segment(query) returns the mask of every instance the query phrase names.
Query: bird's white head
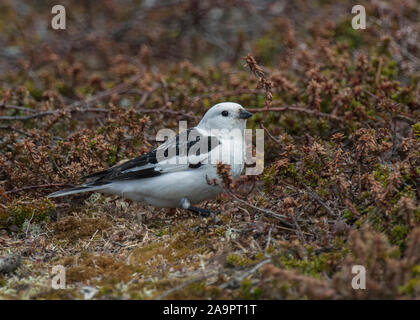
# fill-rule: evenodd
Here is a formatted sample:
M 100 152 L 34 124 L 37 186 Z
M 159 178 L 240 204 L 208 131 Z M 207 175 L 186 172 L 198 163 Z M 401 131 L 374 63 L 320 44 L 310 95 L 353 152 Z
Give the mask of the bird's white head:
M 208 130 L 215 129 L 228 129 L 226 130 L 240 129 L 242 130 L 246 128 L 246 123 L 247 119 L 251 117 L 253 114 L 247 111 L 239 104 L 231 102 L 224 102 L 215 105 L 207 111 L 200 122 L 197 127 Z

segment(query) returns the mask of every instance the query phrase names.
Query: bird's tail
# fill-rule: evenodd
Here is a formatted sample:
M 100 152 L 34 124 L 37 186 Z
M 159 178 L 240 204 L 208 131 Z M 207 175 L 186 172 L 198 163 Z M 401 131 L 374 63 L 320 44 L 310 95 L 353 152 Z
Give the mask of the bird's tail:
M 51 198 L 52 198 L 70 195 L 74 194 L 87 192 L 94 191 L 99 191 L 104 189 L 104 185 L 96 186 L 86 185 L 82 185 L 77 187 L 66 189 L 60 190 L 50 194 L 46 197 Z

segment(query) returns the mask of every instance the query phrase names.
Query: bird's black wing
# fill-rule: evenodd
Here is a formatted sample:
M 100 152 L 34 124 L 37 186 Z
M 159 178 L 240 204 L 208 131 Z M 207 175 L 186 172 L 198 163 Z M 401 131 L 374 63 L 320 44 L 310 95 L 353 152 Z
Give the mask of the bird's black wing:
M 196 148 L 195 155 L 205 157 L 208 153 L 219 145 L 220 141 L 215 136 L 204 136 L 194 128 L 186 130 L 186 136 L 182 140 L 179 133 L 174 138 L 170 139 L 157 148 L 147 153 L 123 163 L 93 174 L 83 177 L 88 180 L 90 185 L 97 185 L 106 184 L 115 181 L 119 181 L 140 179 L 152 177 L 176 170 L 177 171 L 189 168 L 195 169 L 200 167 L 202 163 L 189 163 L 181 165 L 177 164 L 167 164 L 172 158 L 167 158 L 164 162 L 160 163 L 158 157 L 160 151 L 166 158 L 169 155 L 180 157 L 189 155 L 192 147 L 201 141 L 205 143 L 206 148 Z M 182 148 L 184 143 L 187 144 L 186 148 Z M 187 155 L 183 155 L 183 151 L 187 151 Z

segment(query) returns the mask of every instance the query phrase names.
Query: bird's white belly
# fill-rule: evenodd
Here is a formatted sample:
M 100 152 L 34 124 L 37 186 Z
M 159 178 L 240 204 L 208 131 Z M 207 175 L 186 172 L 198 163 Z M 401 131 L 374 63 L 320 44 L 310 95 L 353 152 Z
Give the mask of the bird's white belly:
M 117 193 L 126 198 L 136 201 L 144 202 L 157 207 L 165 207 L 172 208 L 179 207 L 181 198 L 187 198 L 193 204 L 215 197 L 223 189 L 219 186 L 208 185 L 206 178 L 206 173 L 209 179 L 213 179 L 217 177 L 216 170 L 211 170 L 211 174 L 206 170 L 200 168 L 195 170 L 169 173 L 154 177 L 122 183 L 118 182 L 113 183 L 103 192 Z
M 217 163 L 222 162 L 230 165 L 232 175 L 234 179 L 238 178 L 243 170 L 244 165 L 243 146 L 236 141 L 232 140 L 224 140 L 216 152 L 212 152 L 212 158 L 205 164 L 198 168 L 171 172 L 154 177 L 136 180 L 120 182 L 114 182 L 106 187 L 105 193 L 119 194 L 126 198 L 136 201 L 144 202 L 157 207 L 165 207 L 172 208 L 179 207 L 181 199 L 186 198 L 192 204 L 196 204 L 202 201 L 213 198 L 222 191 L 221 180 L 217 173 Z M 215 179 L 217 180 L 218 185 L 212 185 L 207 182 Z

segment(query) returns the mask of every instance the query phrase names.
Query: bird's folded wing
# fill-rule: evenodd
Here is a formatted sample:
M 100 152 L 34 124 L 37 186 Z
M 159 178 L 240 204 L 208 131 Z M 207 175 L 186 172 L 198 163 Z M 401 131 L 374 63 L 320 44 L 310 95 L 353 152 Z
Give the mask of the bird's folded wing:
M 84 177 L 93 185 L 99 185 L 117 181 L 140 179 L 152 177 L 171 172 L 200 168 L 202 163 L 207 163 L 211 151 L 215 150 L 219 146 L 220 142 L 215 136 L 207 136 L 195 128 L 191 128 L 184 132 L 167 141 L 157 148 L 145 154 L 121 164 L 99 172 Z

